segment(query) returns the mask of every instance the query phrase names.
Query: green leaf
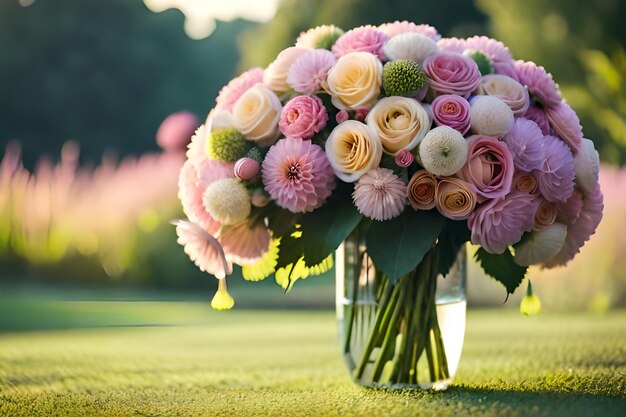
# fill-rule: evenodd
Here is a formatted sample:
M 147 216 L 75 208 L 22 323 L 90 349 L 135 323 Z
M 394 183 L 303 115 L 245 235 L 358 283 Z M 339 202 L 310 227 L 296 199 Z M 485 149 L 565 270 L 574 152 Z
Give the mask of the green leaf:
M 301 222 L 302 237 L 299 239 L 303 242 L 304 248 L 305 263 L 308 268 L 319 264 L 332 254 L 361 221 L 362 216 L 352 203 L 338 205 L 334 204 L 328 204 L 302 217 Z
M 293 237 L 290 232 L 282 236 L 279 248 L 279 252 L 277 262 L 276 269 L 283 268 L 290 264 L 294 264 L 304 255 L 304 245 L 302 239 Z M 292 233 L 298 229 L 293 228 Z
M 513 294 L 524 278 L 527 268 L 517 265 L 514 261 L 513 256 L 508 248 L 501 254 L 491 254 L 482 248 L 479 248 L 475 256 L 476 259 L 486 273 L 504 285 L 508 294 Z
M 470 240 L 470 232 L 465 221 L 455 221 L 447 219 L 439 238 L 438 246 L 439 252 L 439 273 L 445 277 L 456 260 L 460 249 L 466 242 Z
M 269 210 L 268 209 L 267 215 L 268 227 L 273 231 L 273 237 L 277 238 L 283 236 L 292 232 L 299 216 L 285 209 L 276 206 Z
M 368 232 L 366 241 L 368 253 L 377 268 L 386 274 L 394 282 L 398 279 L 412 270 L 420 263 L 424 256 L 434 245 L 442 229 L 445 219 L 434 210 L 416 212 L 407 208 L 401 215 L 389 221 L 373 222 Z

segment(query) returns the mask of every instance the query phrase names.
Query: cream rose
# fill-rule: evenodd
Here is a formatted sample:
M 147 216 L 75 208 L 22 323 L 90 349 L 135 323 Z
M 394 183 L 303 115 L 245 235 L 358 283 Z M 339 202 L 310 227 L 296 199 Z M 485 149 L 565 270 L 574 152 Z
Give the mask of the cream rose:
M 266 86 L 262 84 L 257 84 L 245 92 L 236 102 L 233 109 L 233 117 L 236 128 L 248 139 L 256 142 L 259 146 L 264 147 L 272 145 L 278 137 L 279 132 L 278 123 L 282 110 L 282 106 L 278 97 Z
M 367 52 L 351 52 L 339 58 L 337 62 L 328 74 L 327 80 L 324 86 L 326 90 L 332 97 L 332 101 L 333 105 L 341 110 L 355 110 L 364 107 L 368 108 L 372 106 L 379 95 L 382 81 L 382 64 L 376 56 Z
M 382 144 L 384 152 L 393 155 L 403 149 L 413 150 L 424 137 L 430 128 L 432 121 L 428 113 L 418 101 L 410 98 L 393 96 L 384 98 L 377 102 L 368 114 L 365 121 L 378 135 Z
M 335 127 L 327 139 L 325 146 L 326 155 L 337 177 L 346 182 L 355 182 L 368 171 L 377 167 L 380 162 L 382 155 L 382 145 L 374 130 L 365 124 L 354 120 L 348 120 Z
M 279 53 L 275 60 L 265 69 L 263 76 L 263 84 L 267 85 L 270 89 L 280 96 L 286 95 L 291 89 L 287 81 L 289 70 L 294 62 L 305 53 L 309 50 L 308 49 L 296 47 L 289 47 Z
M 436 187 L 436 206 L 438 211 L 445 217 L 455 220 L 462 220 L 467 219 L 472 212 L 476 205 L 476 194 L 472 187 L 463 180 L 453 177 L 446 177 L 439 180 Z
M 497 97 L 510 107 L 513 112 L 514 116 L 524 116 L 529 106 L 529 95 L 526 88 L 509 76 L 498 74 L 491 74 L 481 77 L 480 89 L 483 94 L 489 95 Z

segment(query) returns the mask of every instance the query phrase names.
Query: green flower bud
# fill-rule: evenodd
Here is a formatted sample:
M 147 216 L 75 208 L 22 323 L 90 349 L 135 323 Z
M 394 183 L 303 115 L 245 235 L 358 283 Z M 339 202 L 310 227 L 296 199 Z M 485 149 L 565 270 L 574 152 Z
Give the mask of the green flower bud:
M 337 39 L 345 32 L 341 29 L 336 27 L 332 27 L 332 29 L 322 34 L 315 40 L 314 47 L 316 49 L 322 49 L 331 50 Z
M 247 141 L 243 135 L 237 130 L 233 128 L 217 129 L 211 133 L 207 141 L 207 154 L 209 158 L 226 162 L 236 162 L 239 158 L 244 157 L 253 145 L 250 141 Z
M 384 66 L 382 74 L 382 82 L 383 88 L 387 96 L 410 96 L 418 92 L 422 87 L 426 79 L 425 73 L 417 63 L 411 60 L 400 59 L 400 60 L 387 62 Z
M 464 54 L 473 60 L 477 65 L 481 74 L 481 75 L 485 75 L 493 73 L 494 69 L 491 61 L 484 53 L 474 50 L 467 50 Z

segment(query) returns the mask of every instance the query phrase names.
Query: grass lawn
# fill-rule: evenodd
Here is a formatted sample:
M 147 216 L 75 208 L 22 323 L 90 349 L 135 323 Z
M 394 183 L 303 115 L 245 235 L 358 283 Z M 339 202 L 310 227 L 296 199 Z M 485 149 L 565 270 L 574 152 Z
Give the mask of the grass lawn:
M 166 416 L 211 415 L 272 416 L 378 415 L 431 416 L 481 415 L 486 416 L 623 416 L 626 412 L 626 311 L 599 317 L 580 314 L 546 314 L 528 319 L 506 310 L 470 311 L 464 353 L 454 386 L 442 393 L 362 389 L 351 382 L 340 358 L 333 312 L 323 311 L 251 311 L 211 312 L 206 303 L 156 302 L 61 302 L 26 305 L 17 302 L 0 305 L 0 400 L 0 416 L 104 415 Z M 42 330 L 34 330 L 38 322 Z

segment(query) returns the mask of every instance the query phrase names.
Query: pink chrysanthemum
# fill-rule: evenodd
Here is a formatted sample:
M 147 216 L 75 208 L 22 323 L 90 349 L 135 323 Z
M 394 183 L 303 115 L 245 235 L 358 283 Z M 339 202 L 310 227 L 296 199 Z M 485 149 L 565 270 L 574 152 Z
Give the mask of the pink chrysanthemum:
M 225 163 L 218 161 L 205 159 L 198 168 L 194 166 L 193 161 L 190 159 L 184 163 L 179 176 L 179 189 L 178 196 L 181 201 L 184 213 L 191 222 L 195 223 L 209 234 L 215 234 L 219 229 L 221 225 L 218 221 L 213 218 L 205 208 L 203 202 L 203 195 L 207 187 L 215 181 L 222 178 L 229 178 L 234 176 L 233 169 L 234 164 Z
M 394 174 L 392 170 L 384 168 L 376 168 L 369 171 L 360 178 L 355 186 L 353 194 L 353 201 L 358 210 L 365 216 L 378 221 L 388 220 L 398 216 L 404 209 L 407 199 L 407 188 L 400 178 Z
M 534 62 L 518 60 L 514 64 L 518 79 L 521 84 L 527 86 L 529 93 L 546 108 L 555 107 L 561 102 L 562 98 L 558 86 L 553 79 L 551 74 L 546 71 L 544 67 L 536 65 Z
M 595 232 L 601 220 L 604 206 L 603 201 L 603 196 L 599 184 L 592 192 L 584 196 L 582 208 L 577 220 L 568 226 L 564 245 L 560 252 L 554 257 L 543 264 L 544 267 L 552 267 L 567 264 L 580 250 L 585 243 Z
M 574 169 L 574 159 L 571 151 L 565 142 L 554 136 L 544 136 L 545 159 L 542 167 L 537 176 L 539 189 L 541 193 L 548 201 L 555 202 L 564 202 L 568 200 L 574 190 L 574 180 L 575 176 Z
M 380 31 L 375 26 L 367 25 L 350 30 L 341 36 L 332 47 L 333 54 L 338 58 L 351 52 L 368 52 L 376 56 L 381 60 L 385 59 L 382 49 L 383 45 L 389 38 L 386 34 Z
M 441 39 L 437 42 L 437 46 L 439 47 L 441 52 L 457 53 L 461 54 L 465 51 L 466 47 L 466 40 L 460 38 L 452 37 L 450 38 L 445 38 Z
M 582 127 L 579 118 L 573 109 L 566 103 L 563 101 L 554 107 L 550 107 L 546 109 L 546 116 L 557 135 L 566 142 L 575 155 L 580 149 L 583 138 Z
M 264 160 L 262 167 L 262 178 L 266 190 L 279 206 L 287 209 L 295 213 L 309 212 L 322 205 L 331 194 L 335 184 L 335 177 L 330 164 L 322 148 L 310 142 L 292 138 L 283 138 L 271 147 Z
M 576 222 L 581 212 L 583 205 L 583 194 L 575 189 L 570 198 L 565 202 L 560 202 L 556 204 L 557 212 L 557 221 L 568 225 L 573 224 Z
M 382 24 L 378 26 L 378 30 L 384 33 L 391 38 L 397 35 L 405 33 L 418 33 L 437 41 L 442 37 L 435 28 L 426 24 L 420 24 L 418 25 L 412 22 L 406 21 L 396 21 L 394 22 Z
M 535 195 L 514 191 L 503 198 L 488 200 L 476 208 L 470 215 L 468 219 L 468 226 L 471 231 L 471 243 L 481 245 L 488 253 L 503 253 L 508 246 L 517 243 L 525 232 L 532 230 L 535 215 L 539 202 Z
M 256 67 L 258 68 L 252 68 L 233 79 L 225 86 L 221 89 L 216 99 L 216 110 L 232 111 L 234 105 L 241 95 L 254 85 L 263 81 L 264 69 Z
M 335 57 L 332 52 L 322 49 L 315 49 L 307 52 L 298 58 L 290 67 L 287 79 L 287 83 L 298 93 L 308 95 L 312 94 L 319 90 L 321 83 L 327 79 L 328 72 L 334 65 L 336 61 Z
M 545 158 L 545 154 L 543 144 L 543 135 L 537 124 L 530 120 L 523 118 L 517 118 L 510 132 L 504 136 L 504 141 L 507 145 L 513 157 L 513 161 L 516 168 L 521 171 L 527 173 L 542 167 Z
M 269 229 L 261 222 L 258 221 L 253 224 L 245 222 L 230 226 L 224 226 L 220 231 L 219 240 L 224 249 L 225 255 L 228 260 L 242 266 L 252 264 L 258 261 L 267 251 L 269 247 L 271 236 Z
M 531 104 L 523 117 L 533 121 L 537 124 L 541 131 L 543 135 L 548 135 L 551 133 L 550 124 L 548 120 L 547 116 L 544 110 L 540 107 L 536 105 Z
M 226 260 L 223 248 L 217 240 L 198 225 L 194 223 L 182 220 L 175 222 L 178 238 L 177 242 L 183 246 L 185 252 L 201 271 L 205 271 L 219 279 L 223 279 L 232 273 L 232 263 Z
M 517 81 L 518 77 L 516 73 L 513 58 L 508 48 L 501 42 L 485 36 L 475 36 L 470 38 L 466 39 L 465 46 L 466 50 L 476 50 L 486 55 L 491 60 L 495 73 L 509 76 L 510 77 Z

